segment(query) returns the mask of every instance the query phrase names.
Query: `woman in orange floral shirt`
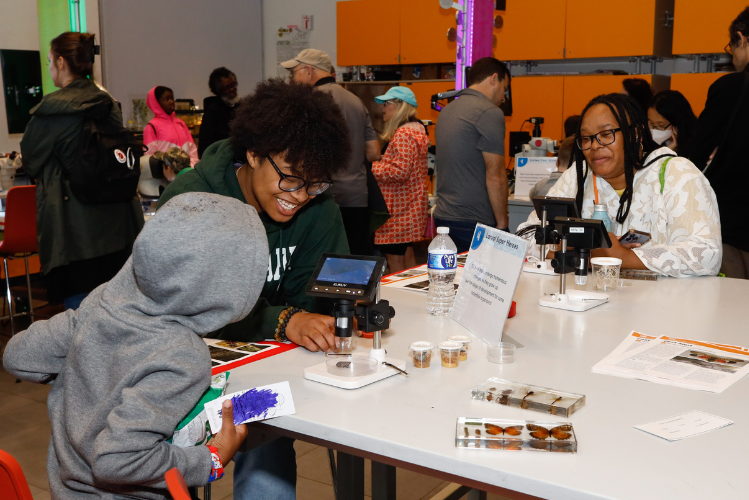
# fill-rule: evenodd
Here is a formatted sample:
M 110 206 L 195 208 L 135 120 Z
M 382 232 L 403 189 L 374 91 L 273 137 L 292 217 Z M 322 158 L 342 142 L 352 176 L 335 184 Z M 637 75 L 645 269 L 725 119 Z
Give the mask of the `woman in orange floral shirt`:
M 427 220 L 428 198 L 426 183 L 427 169 L 427 152 L 430 142 L 424 126 L 416 117 L 417 102 L 414 93 L 406 87 L 393 87 L 384 95 L 374 98 L 382 106 L 385 125 L 382 139 L 390 142 L 381 161 L 373 162 L 372 171 L 381 189 L 390 213 L 390 219 L 375 232 L 375 244 L 380 246 L 386 256 L 391 273 L 416 266 L 413 250 L 413 242 L 423 239 Z

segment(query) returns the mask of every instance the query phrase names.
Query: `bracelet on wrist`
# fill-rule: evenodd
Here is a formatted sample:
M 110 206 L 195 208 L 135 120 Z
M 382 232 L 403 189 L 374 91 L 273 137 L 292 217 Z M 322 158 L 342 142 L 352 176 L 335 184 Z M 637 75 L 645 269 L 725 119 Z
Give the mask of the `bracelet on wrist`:
M 287 342 L 286 329 L 291 318 L 295 314 L 303 311 L 303 309 L 295 307 L 288 307 L 282 311 L 279 315 L 278 322 L 274 335 L 275 340 L 279 342 Z
M 208 481 L 208 482 L 212 482 L 217 480 L 224 476 L 224 467 L 220 459 L 217 448 L 211 445 L 206 445 L 211 453 L 211 458 L 212 462 L 210 475 Z

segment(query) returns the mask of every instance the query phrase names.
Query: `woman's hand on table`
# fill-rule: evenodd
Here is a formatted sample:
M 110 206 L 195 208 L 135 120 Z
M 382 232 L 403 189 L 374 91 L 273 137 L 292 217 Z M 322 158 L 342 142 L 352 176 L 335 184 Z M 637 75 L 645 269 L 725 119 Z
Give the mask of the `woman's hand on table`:
M 618 237 L 609 231 L 609 236 L 612 246 L 608 249 L 599 248 L 591 251 L 591 257 L 612 257 L 622 259 L 622 268 L 629 269 L 634 269 L 647 270 L 647 268 L 632 250 L 632 249 L 641 246 L 639 243 L 634 243 L 623 245 L 620 243 Z
M 285 334 L 289 340 L 313 352 L 319 351 L 330 352 L 335 351 L 335 319 L 330 316 L 312 313 L 300 312 L 292 316 L 287 325 Z

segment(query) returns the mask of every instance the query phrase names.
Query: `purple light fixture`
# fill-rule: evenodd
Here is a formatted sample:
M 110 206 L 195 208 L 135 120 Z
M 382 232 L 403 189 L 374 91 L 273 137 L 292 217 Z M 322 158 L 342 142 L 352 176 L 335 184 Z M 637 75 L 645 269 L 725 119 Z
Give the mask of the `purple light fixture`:
M 494 0 L 457 0 L 452 3 L 452 7 L 457 9 L 456 20 L 457 27 L 456 48 L 456 90 L 460 90 L 466 87 L 465 76 L 465 68 L 473 64 L 478 59 L 492 55 L 493 34 Z

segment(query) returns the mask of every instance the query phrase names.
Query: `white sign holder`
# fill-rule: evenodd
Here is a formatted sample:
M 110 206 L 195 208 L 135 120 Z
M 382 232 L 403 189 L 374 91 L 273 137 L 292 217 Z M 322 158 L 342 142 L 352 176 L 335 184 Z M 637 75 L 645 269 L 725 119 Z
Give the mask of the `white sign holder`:
M 453 319 L 486 342 L 501 342 L 503 329 L 521 272 L 528 242 L 524 239 L 482 224 L 477 224 L 451 314 Z

